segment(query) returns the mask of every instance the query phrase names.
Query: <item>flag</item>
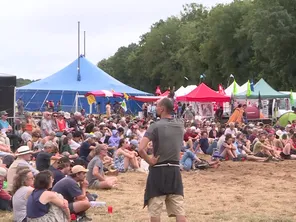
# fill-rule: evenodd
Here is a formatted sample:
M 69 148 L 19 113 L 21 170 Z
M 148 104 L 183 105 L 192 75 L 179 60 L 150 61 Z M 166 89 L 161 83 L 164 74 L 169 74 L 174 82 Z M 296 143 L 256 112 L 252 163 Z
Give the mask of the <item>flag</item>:
M 252 92 L 254 92 L 254 85 L 253 80 L 251 80 L 250 87 Z
M 96 100 L 94 96 L 95 95 L 88 95 L 87 98 L 88 104 L 90 105 L 96 102 Z
M 229 78 L 234 78 L 234 75 L 232 74 L 230 74 Z
M 225 92 L 222 85 L 220 83 L 218 87 L 219 91 L 219 94 L 224 95 L 225 95 Z
M 234 79 L 233 86 L 233 90 L 232 94 L 235 95 L 237 94 L 237 89 L 238 91 L 237 86 L 237 84 L 235 80 Z
M 121 103 L 121 107 L 126 113 L 127 111 L 127 106 L 125 101 L 124 99 Z
M 162 94 L 160 88 L 160 86 L 157 86 L 156 88 L 155 95 L 161 95 Z
M 203 79 L 204 77 L 204 75 L 202 73 L 200 76 L 200 79 Z
M 259 90 L 258 99 L 258 109 L 262 109 L 263 107 L 261 97 L 260 91 Z
M 250 82 L 248 79 L 247 88 L 247 95 L 246 93 L 247 97 L 251 96 L 251 91 L 252 93 L 251 88 Z
M 124 97 L 127 101 L 129 100 L 129 96 L 125 93 L 123 93 Z
M 290 96 L 290 104 L 293 105 L 294 105 L 294 102 L 293 93 L 291 89 Z

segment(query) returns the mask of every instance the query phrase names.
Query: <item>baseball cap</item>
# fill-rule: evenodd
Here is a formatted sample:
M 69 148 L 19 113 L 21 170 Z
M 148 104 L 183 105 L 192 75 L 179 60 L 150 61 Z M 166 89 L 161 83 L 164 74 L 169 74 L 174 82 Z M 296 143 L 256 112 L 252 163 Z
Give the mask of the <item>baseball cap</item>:
M 139 143 L 137 140 L 134 139 L 130 141 L 130 145 L 131 144 L 135 146 L 138 147 Z
M 9 114 L 5 111 L 1 111 L 0 114 L 0 116 L 4 115 L 8 115 Z
M 76 174 L 80 172 L 88 172 L 88 169 L 86 169 L 82 166 L 81 165 L 77 165 L 71 168 L 73 169 L 71 170 L 72 174 Z

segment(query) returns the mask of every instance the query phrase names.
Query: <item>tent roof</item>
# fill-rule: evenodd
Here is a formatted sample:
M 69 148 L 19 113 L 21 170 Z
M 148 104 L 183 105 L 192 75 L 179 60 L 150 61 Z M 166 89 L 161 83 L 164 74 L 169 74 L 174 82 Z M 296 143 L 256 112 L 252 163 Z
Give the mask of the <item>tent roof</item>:
M 185 88 L 182 86 L 177 90 L 175 91 L 175 95 L 178 96 L 182 95 L 183 92 Z
M 213 90 L 203 83 L 202 83 L 198 86 L 192 91 L 191 92 L 184 96 L 177 97 L 177 100 L 179 101 L 183 101 L 202 102 L 229 102 L 231 97 L 222 95 Z
M 231 95 L 233 92 L 234 82 L 232 82 L 232 84 L 227 87 L 224 91 L 226 95 L 231 96 Z M 238 85 L 237 83 L 237 89 L 239 92 L 240 87 L 239 83 Z
M 89 61 L 82 55 L 80 58 L 80 73 L 81 79 L 79 82 L 77 79 L 78 75 L 77 71 L 78 63 L 78 58 L 73 62 L 61 70 L 52 75 L 48 77 L 38 81 L 19 88 L 19 89 L 30 90 L 48 90 L 71 91 L 84 91 L 86 92 L 100 90 L 113 90 L 117 92 L 132 94 L 143 94 L 147 95 L 148 93 L 138 90 L 128 86 L 114 78 L 93 64 Z
M 248 91 L 245 91 L 236 95 L 235 94 L 235 98 L 240 99 L 246 99 L 246 97 L 249 99 L 258 99 L 259 93 L 260 92 L 261 99 L 266 99 L 285 98 L 289 98 L 290 96 L 286 94 L 281 93 L 273 89 L 264 79 L 260 79 L 254 86 L 254 90 L 249 97 L 246 96 L 247 92 Z

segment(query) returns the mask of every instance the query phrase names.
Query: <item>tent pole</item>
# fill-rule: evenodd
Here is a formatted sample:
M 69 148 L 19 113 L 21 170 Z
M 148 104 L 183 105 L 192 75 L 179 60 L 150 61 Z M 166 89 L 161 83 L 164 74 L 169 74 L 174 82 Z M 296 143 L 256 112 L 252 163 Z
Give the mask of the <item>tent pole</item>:
M 45 101 L 46 101 L 50 93 L 50 92 L 49 90 L 41 106 L 40 107 L 39 111 L 41 111 Z M 34 97 L 37 92 L 36 92 L 32 98 Z
M 15 120 L 15 119 L 16 113 L 15 115 L 16 107 L 16 87 L 14 87 L 14 102 L 13 115 L 13 120 Z
M 79 111 L 78 110 L 78 92 L 75 97 L 75 112 Z
M 28 105 L 35 96 L 38 91 L 39 90 L 37 90 L 27 103 L 24 108 L 25 109 L 26 109 Z
M 86 31 L 84 31 L 84 58 L 86 55 Z

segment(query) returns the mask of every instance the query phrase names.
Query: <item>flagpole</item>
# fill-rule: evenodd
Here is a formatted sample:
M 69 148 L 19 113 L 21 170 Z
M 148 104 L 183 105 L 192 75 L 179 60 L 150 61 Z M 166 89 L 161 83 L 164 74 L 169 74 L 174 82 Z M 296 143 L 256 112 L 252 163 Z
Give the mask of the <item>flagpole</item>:
M 78 21 L 78 59 L 77 74 L 77 81 L 81 81 L 80 70 L 80 21 Z

